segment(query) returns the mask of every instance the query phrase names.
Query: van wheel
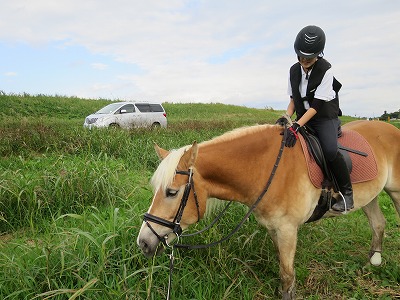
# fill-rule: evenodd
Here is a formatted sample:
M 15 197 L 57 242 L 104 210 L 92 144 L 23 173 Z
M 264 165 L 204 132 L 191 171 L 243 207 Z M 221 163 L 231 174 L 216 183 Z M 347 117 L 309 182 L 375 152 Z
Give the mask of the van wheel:
M 152 129 L 156 129 L 161 127 L 161 124 L 157 122 L 153 123 L 151 127 Z
M 109 126 L 109 128 L 119 128 L 120 127 L 119 124 L 115 123 L 111 123 Z

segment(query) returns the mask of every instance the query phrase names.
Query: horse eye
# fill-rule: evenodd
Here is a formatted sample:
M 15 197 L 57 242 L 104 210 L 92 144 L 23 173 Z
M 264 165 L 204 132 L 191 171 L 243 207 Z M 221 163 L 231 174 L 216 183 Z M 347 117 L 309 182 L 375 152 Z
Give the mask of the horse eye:
M 177 195 L 178 191 L 178 190 L 169 189 L 169 187 L 166 191 L 166 196 L 169 197 L 175 197 Z

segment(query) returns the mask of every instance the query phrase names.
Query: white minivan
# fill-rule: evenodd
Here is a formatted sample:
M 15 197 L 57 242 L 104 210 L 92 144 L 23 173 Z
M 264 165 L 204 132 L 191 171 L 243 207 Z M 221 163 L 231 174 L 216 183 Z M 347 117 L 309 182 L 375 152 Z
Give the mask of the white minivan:
M 167 120 L 166 113 L 162 105 L 157 103 L 139 102 L 116 102 L 106 106 L 95 113 L 90 115 L 85 118 L 84 127 L 90 128 L 97 127 L 99 128 L 104 127 L 119 127 L 123 128 L 146 127 L 167 127 Z

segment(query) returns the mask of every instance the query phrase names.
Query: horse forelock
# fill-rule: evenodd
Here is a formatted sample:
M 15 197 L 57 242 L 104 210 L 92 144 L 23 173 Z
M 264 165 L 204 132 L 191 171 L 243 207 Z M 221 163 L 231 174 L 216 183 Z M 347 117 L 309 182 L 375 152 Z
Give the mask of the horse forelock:
M 154 192 L 161 188 L 163 191 L 172 184 L 175 174 L 176 169 L 181 158 L 185 151 L 190 146 L 185 146 L 179 149 L 171 150 L 167 157 L 163 159 L 156 170 L 151 179 L 151 184 L 153 187 Z

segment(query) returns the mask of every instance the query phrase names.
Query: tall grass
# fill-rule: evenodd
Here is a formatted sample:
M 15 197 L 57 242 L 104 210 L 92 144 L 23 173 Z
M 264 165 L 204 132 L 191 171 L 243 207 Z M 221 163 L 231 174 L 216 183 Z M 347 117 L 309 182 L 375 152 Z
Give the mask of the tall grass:
M 128 201 L 123 208 L 113 205 L 102 208 L 90 207 L 80 214 L 72 213 L 65 214 L 44 225 L 44 233 L 15 232 L 14 237 L 1 245 L 0 258 L 0 275 L 1 283 L 0 296 L 4 299 L 74 299 L 77 294 L 83 299 L 163 299 L 166 295 L 168 276 L 168 258 L 164 256 L 149 260 L 145 259 L 135 246 L 135 237 L 140 227 L 140 214 L 148 205 L 142 201 Z M 360 212 L 350 216 L 325 220 L 302 227 L 299 233 L 299 243 L 296 262 L 298 293 L 304 299 L 396 299 L 399 295 L 400 270 L 398 260 L 399 233 L 395 223 L 388 223 L 383 266 L 378 268 L 367 263 L 370 235 L 366 218 Z M 279 275 L 275 250 L 266 232 L 253 218 L 228 242 L 207 250 L 178 251 L 176 255 L 172 295 L 174 299 L 274 299 L 278 298 Z M 236 204 L 218 227 L 203 235 L 187 241 L 195 243 L 216 240 L 227 234 L 246 209 Z M 388 206 L 388 213 L 394 213 L 386 196 L 382 195 L 382 203 Z M 203 221 L 198 227 L 205 226 Z
M 59 95 L 51 96 L 42 94 L 36 95 L 31 95 L 26 93 L 18 94 L 6 94 L 2 93 L 0 96 L 0 116 L 4 117 L 21 118 L 38 118 L 42 117 L 46 118 L 51 117 L 66 120 L 80 119 L 93 112 L 110 103 L 110 101 L 104 100 L 82 101 L 83 100 L 75 97 L 67 97 Z
M 167 256 L 146 260 L 136 246 L 135 239 L 141 225 L 142 214 L 148 209 L 152 195 L 147 182 L 159 162 L 152 147 L 155 142 L 168 149 L 181 147 L 196 140 L 200 142 L 239 126 L 274 122 L 282 112 L 270 110 L 258 110 L 219 104 L 164 104 L 169 118 L 169 127 L 165 130 L 85 130 L 82 126 L 84 117 L 108 103 L 106 100 L 90 101 L 83 99 L 22 94 L 18 95 L 0 95 L 0 242 L 0 299 L 162 299 L 166 297 L 169 269 Z M 374 267 L 368 264 L 368 254 L 371 235 L 366 219 L 360 211 L 345 217 L 325 220 L 303 226 L 300 231 L 296 263 L 298 294 L 303 299 L 400 299 L 400 283 L 399 255 L 400 243 L 399 220 L 387 195 L 383 192 L 380 196 L 381 207 L 388 221 L 382 267 Z M 265 230 L 252 217 L 230 241 L 209 249 L 198 251 L 177 251 L 173 278 L 172 299 L 274 299 L 278 298 L 279 274 L 275 250 Z M 220 225 L 201 236 L 184 242 L 203 243 L 220 239 L 236 224 L 246 209 L 237 203 L 227 214 Z M 200 229 L 207 223 L 207 218 L 192 230 Z
M 147 178 L 146 174 L 140 174 L 127 168 L 123 161 L 110 158 L 106 154 L 94 156 L 86 156 L 82 158 L 71 156 L 44 156 L 28 160 L 22 159 L 11 161 L 0 168 L 0 208 L 2 221 L 0 225 L 1 232 L 5 232 L 28 226 L 37 230 L 37 222 L 41 220 L 46 219 L 68 212 L 81 212 L 88 206 L 100 206 L 113 203 L 118 199 L 127 195 L 134 189 L 133 182 L 142 181 L 141 177 Z

